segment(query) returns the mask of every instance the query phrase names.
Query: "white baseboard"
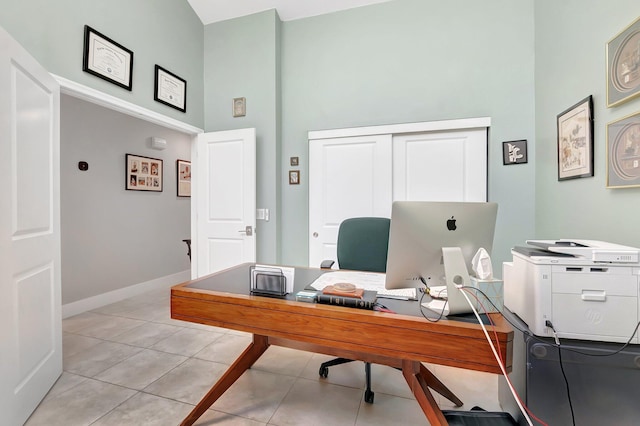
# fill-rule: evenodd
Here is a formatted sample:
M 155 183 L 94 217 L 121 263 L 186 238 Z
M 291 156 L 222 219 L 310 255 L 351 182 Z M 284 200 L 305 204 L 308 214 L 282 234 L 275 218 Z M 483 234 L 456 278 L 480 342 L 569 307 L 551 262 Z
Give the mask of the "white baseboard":
M 66 318 L 119 301 L 142 294 L 148 291 L 165 288 L 190 280 L 190 270 L 186 270 L 181 272 L 140 283 L 84 299 L 66 304 L 62 306 L 62 319 Z

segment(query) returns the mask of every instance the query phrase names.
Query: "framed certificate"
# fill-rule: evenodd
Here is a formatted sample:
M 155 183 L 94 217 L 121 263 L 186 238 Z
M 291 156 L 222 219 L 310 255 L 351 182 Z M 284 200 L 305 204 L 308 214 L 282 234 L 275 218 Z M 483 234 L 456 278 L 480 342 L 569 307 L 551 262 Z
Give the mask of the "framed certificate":
M 184 112 L 186 112 L 186 92 L 187 82 L 183 79 L 163 68 L 158 65 L 155 65 L 155 78 L 154 99 L 159 102 Z
M 84 71 L 131 91 L 132 86 L 133 52 L 111 39 L 107 37 L 85 24 L 84 39 L 83 70 Z

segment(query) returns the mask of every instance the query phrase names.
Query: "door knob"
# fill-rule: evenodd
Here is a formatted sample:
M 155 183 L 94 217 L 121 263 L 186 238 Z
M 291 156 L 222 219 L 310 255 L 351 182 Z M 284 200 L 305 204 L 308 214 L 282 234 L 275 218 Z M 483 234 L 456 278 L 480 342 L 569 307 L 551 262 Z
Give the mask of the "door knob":
M 314 238 L 317 238 L 319 234 L 316 232 L 315 232 L 312 234 Z
M 249 226 L 246 226 L 245 230 L 241 230 L 237 232 L 242 233 L 243 233 L 247 235 L 248 236 L 252 236 L 253 232 L 252 226 L 251 225 L 247 225 Z

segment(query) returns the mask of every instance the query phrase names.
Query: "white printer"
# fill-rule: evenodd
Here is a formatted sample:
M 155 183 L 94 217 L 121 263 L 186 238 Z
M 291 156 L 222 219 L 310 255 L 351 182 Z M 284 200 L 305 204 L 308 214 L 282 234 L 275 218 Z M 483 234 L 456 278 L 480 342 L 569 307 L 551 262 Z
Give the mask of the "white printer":
M 628 341 L 640 319 L 639 293 L 640 279 L 640 249 L 600 241 L 582 240 L 528 240 L 529 247 L 513 247 L 512 252 L 513 261 L 503 263 L 504 305 L 523 320 L 535 335 L 549 337 L 554 335 L 546 321 L 551 322 L 559 337 L 598 341 L 623 342 Z M 637 332 L 630 343 L 639 344 L 640 340 Z

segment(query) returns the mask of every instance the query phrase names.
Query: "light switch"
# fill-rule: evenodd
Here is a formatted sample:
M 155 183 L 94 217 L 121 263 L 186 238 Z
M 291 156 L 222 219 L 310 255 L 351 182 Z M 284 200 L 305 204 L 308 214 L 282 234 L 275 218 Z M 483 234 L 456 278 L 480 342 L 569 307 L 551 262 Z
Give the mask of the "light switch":
M 262 220 L 269 221 L 269 209 L 257 209 L 256 212 L 256 219 L 258 220 Z

